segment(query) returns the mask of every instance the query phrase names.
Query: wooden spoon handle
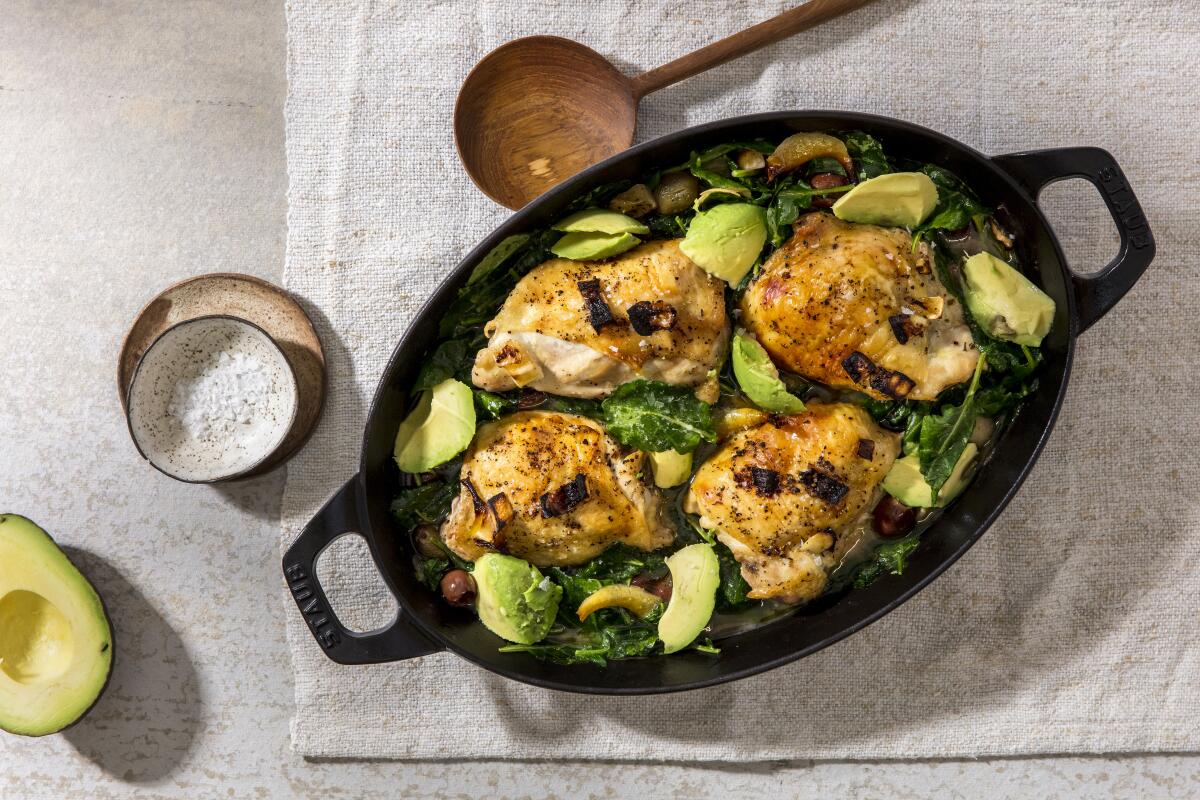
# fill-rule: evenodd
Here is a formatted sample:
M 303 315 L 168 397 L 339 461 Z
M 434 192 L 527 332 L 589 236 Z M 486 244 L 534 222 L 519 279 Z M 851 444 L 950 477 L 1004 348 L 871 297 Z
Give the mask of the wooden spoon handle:
M 810 0 L 803 4 L 731 36 L 713 43 L 659 67 L 632 78 L 631 85 L 635 97 L 639 100 L 646 95 L 736 58 L 747 54 L 865 5 L 872 0 Z

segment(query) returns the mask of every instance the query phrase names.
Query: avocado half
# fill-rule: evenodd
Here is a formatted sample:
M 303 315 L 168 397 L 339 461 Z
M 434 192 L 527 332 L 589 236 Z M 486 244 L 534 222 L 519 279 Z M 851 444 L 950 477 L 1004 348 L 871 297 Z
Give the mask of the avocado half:
M 40 736 L 58 732 L 80 719 L 96 702 L 109 680 L 113 657 L 112 627 L 98 593 L 45 531 L 23 516 L 0 513 L 0 729 L 20 735 Z

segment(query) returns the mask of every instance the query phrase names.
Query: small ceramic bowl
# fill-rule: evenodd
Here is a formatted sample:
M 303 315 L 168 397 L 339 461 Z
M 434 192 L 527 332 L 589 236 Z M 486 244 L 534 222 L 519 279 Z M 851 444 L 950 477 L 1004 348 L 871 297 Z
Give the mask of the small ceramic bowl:
M 284 442 L 297 414 L 298 388 L 294 370 L 278 344 L 258 326 L 235 317 L 216 315 L 195 318 L 172 326 L 156 338 L 139 361 L 129 386 L 126 408 L 129 431 L 141 455 L 164 474 L 183 482 L 210 483 L 235 479 L 250 472 L 272 456 Z

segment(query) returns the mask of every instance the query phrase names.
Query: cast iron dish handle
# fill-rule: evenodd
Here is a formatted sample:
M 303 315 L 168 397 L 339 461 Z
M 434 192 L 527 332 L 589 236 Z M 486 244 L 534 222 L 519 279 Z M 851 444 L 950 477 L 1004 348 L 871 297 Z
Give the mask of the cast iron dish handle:
M 1003 169 L 1011 174 L 1036 202 L 1041 190 L 1050 183 L 1073 177 L 1084 178 L 1096 186 L 1109 209 L 1120 235 L 1120 248 L 1116 257 L 1102 270 L 1094 274 L 1082 275 L 1072 272 L 1079 324 L 1079 333 L 1083 333 L 1119 301 L 1150 265 L 1156 250 L 1153 237 L 1140 205 L 1114 157 L 1103 149 L 1094 147 L 1070 147 L 1001 155 L 992 159 Z
M 431 642 L 410 623 L 400 611 L 389 626 L 368 633 L 356 633 L 344 627 L 334 614 L 316 574 L 315 565 L 321 553 L 338 538 L 361 530 L 358 514 L 359 476 L 354 476 L 334 495 L 309 523 L 284 556 L 283 569 L 289 590 L 311 632 L 329 658 L 338 663 L 353 665 L 398 661 L 440 651 L 441 647 Z

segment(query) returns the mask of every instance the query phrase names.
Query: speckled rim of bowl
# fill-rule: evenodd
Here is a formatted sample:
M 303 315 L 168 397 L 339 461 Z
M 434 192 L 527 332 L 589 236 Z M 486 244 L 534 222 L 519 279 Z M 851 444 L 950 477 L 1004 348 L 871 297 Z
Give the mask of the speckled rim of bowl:
M 130 379 L 125 398 L 124 411 L 128 432 L 135 447 L 144 460 L 155 469 L 170 478 L 184 483 L 199 484 L 213 484 L 237 480 L 251 473 L 271 458 L 285 445 L 288 433 L 294 424 L 299 407 L 299 387 L 294 368 L 283 350 L 273 337 L 257 324 L 229 314 L 213 314 L 200 316 L 178 322 L 162 331 L 145 350 L 139 359 Z M 180 327 L 213 320 L 228 320 L 243 325 L 260 333 L 279 355 L 286 367 L 286 373 L 292 384 L 294 400 L 287 423 L 283 428 L 283 435 L 277 444 L 261 458 L 242 470 L 222 476 L 206 479 L 186 479 L 173 474 L 157 464 L 147 456 L 134 433 L 132 426 L 132 395 L 145 359 L 160 343 L 165 337 Z

